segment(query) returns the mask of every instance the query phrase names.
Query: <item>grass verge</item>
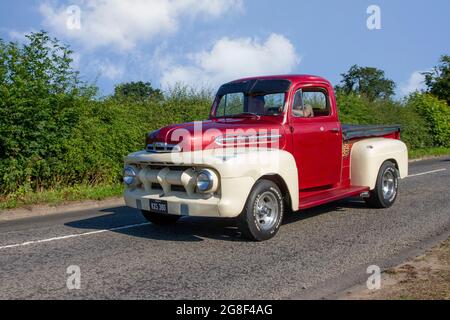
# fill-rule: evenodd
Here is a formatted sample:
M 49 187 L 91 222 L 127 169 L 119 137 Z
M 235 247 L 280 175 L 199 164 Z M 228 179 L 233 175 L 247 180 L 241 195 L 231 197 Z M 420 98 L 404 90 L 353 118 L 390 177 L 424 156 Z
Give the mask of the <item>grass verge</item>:
M 349 292 L 345 298 L 346 299 L 403 300 L 450 300 L 450 238 L 440 245 L 430 250 L 425 254 L 384 272 L 382 276 L 381 290 L 371 291 L 367 289 L 359 289 L 353 292 Z
M 27 192 L 12 194 L 5 196 L 0 196 L 0 210 L 17 208 L 22 206 L 43 204 L 50 205 L 59 205 L 70 201 L 93 200 L 102 200 L 115 197 L 122 195 L 123 189 L 122 184 L 115 184 L 111 185 L 101 185 L 95 186 L 81 185 L 70 187 L 61 188 L 39 192 Z
M 434 148 L 426 148 L 409 150 L 409 155 L 410 159 L 419 159 L 425 157 L 441 156 L 450 155 L 450 148 L 444 147 L 436 147 Z

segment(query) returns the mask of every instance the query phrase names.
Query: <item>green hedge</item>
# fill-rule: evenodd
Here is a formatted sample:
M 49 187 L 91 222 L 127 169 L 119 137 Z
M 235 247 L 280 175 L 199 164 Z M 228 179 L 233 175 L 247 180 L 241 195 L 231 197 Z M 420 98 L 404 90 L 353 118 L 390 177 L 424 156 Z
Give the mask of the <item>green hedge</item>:
M 132 101 L 117 101 L 111 98 L 102 101 L 80 98 L 68 100 L 56 98 L 51 103 L 52 107 L 61 110 L 40 118 L 36 124 L 33 112 L 15 112 L 13 119 L 2 131 L 2 149 L 7 149 L 0 159 L 0 193 L 22 192 L 82 184 L 95 185 L 113 183 L 119 181 L 123 164 L 123 157 L 129 153 L 143 148 L 146 133 L 165 125 L 203 119 L 207 118 L 211 100 L 209 95 L 178 88 L 162 100 L 151 100 L 144 103 L 136 103 Z M 364 99 L 353 95 L 338 95 L 341 121 L 345 123 L 362 124 L 399 124 L 403 127 L 402 138 L 412 149 L 427 148 L 448 145 L 449 130 L 448 115 L 442 118 L 442 113 L 448 112 L 448 106 L 432 97 L 417 94 L 402 102 L 385 101 L 371 103 Z M 46 109 L 38 98 L 28 104 L 32 110 Z M 5 117 L 11 120 L 10 114 Z
M 446 102 L 439 99 L 429 94 L 425 94 L 414 93 L 410 97 L 406 106 L 416 111 L 428 125 L 430 135 L 432 135 L 433 145 L 436 146 L 450 147 L 450 109 Z
M 441 146 L 445 146 L 444 140 L 448 142 L 449 119 L 448 114 L 449 107 L 443 102 L 436 99 L 432 100 L 425 94 L 416 93 L 407 98 L 403 101 L 394 101 L 390 100 L 371 102 L 362 97 L 359 97 L 353 94 L 347 95 L 338 94 L 337 101 L 339 108 L 341 121 L 344 123 L 361 124 L 399 124 L 402 128 L 402 140 L 412 149 L 425 148 Z M 428 118 L 433 116 L 440 119 L 439 126 L 441 131 L 435 130 L 436 124 Z M 430 102 L 440 106 L 434 109 L 430 107 Z M 420 110 L 428 110 L 432 113 L 428 116 Z M 447 139 L 441 132 L 443 131 L 446 125 Z M 445 125 L 441 119 L 448 117 Z
M 117 181 L 122 172 L 124 156 L 131 152 L 143 149 L 146 133 L 166 125 L 202 119 L 207 117 L 210 105 L 210 101 L 195 94 L 180 101 L 170 97 L 161 101 L 149 101 L 145 103 L 117 102 L 112 99 L 104 101 L 94 101 L 87 104 L 83 107 L 83 115 L 79 122 L 74 128 L 72 137 L 65 142 L 67 152 L 64 157 L 65 173 L 61 172 L 65 178 L 64 184 L 79 183 L 109 183 Z
M 8 151 L 0 157 L 0 194 L 15 192 L 23 192 L 80 184 L 100 184 L 117 182 L 122 171 L 124 155 L 144 148 L 145 133 L 169 124 L 199 120 L 207 117 L 210 105 L 209 99 L 197 94 L 193 94 L 180 100 L 176 97 L 170 97 L 163 100 L 138 103 L 123 101 L 119 102 L 112 99 L 102 101 L 86 100 L 74 100 L 70 107 L 74 113 L 71 117 L 70 126 L 58 125 L 59 120 L 51 117 L 40 126 L 38 136 L 32 136 L 31 132 L 37 130 L 36 126 L 29 126 L 29 121 L 33 114 L 21 114 L 16 126 L 21 135 L 4 133 L 4 141 L 15 141 L 18 149 L 12 144 L 4 144 L 3 148 Z

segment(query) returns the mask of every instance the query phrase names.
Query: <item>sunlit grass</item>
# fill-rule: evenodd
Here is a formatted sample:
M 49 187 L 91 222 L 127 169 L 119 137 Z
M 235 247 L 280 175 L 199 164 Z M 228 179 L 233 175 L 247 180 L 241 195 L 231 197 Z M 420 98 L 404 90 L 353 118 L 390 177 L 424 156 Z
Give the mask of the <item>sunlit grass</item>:
M 114 184 L 112 185 L 103 185 L 93 186 L 81 185 L 61 188 L 39 192 L 29 192 L 15 193 L 0 197 L 0 209 L 11 209 L 28 205 L 36 205 L 40 204 L 53 205 L 59 205 L 68 202 L 86 200 L 101 200 L 121 196 L 123 191 L 123 186 L 120 184 Z
M 410 159 L 419 159 L 424 157 L 433 156 L 441 156 L 450 155 L 450 148 L 444 147 L 436 147 L 434 148 L 429 148 L 417 149 L 409 150 L 409 155 Z

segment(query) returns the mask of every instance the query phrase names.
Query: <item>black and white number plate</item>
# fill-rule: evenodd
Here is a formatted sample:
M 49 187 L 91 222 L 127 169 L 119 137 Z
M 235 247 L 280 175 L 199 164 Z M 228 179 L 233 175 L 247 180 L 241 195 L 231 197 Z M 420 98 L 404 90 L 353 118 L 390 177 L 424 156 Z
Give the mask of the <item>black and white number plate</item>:
M 168 214 L 168 208 L 167 201 L 159 200 L 149 200 L 150 210 L 150 211 L 158 213 L 167 214 Z

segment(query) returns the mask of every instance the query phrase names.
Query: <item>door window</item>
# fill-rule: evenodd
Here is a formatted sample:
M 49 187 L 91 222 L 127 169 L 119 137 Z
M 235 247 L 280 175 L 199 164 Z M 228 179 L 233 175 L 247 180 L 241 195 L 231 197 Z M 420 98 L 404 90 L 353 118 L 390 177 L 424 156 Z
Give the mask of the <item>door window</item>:
M 299 90 L 296 94 L 294 98 L 293 108 L 292 112 L 294 117 L 309 118 L 328 116 L 330 115 L 330 105 L 328 96 L 326 90 L 319 88 L 309 88 L 307 89 Z

